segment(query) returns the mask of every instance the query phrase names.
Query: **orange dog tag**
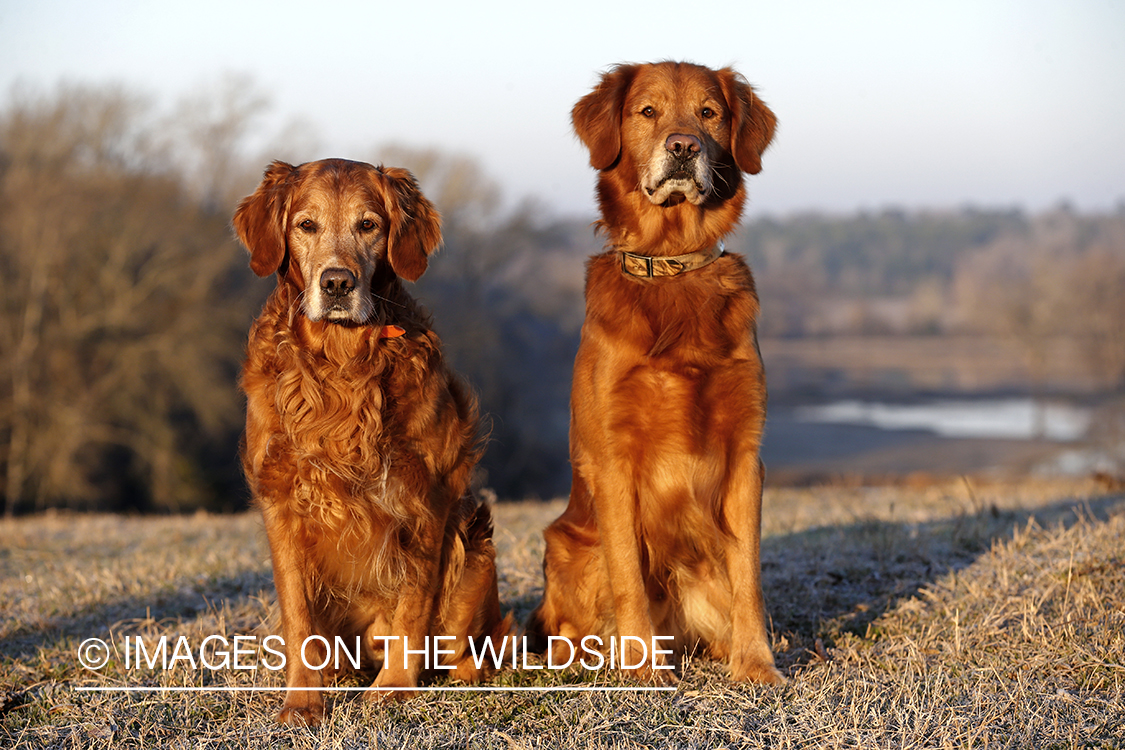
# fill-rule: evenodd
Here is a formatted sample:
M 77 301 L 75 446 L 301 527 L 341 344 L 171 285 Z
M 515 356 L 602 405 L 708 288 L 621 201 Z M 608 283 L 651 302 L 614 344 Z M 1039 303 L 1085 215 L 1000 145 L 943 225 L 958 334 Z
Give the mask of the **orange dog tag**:
M 381 327 L 379 334 L 379 338 L 395 338 L 403 336 L 405 333 L 405 329 L 396 325 L 389 325 Z

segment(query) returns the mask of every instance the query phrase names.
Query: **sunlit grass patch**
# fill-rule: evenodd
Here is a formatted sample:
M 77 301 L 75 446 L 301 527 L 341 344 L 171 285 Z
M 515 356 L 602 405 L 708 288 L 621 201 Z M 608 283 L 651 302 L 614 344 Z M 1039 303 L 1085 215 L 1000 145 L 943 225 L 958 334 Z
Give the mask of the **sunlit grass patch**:
M 125 636 L 199 647 L 208 637 L 261 639 L 278 630 L 267 550 L 256 515 L 145 518 L 56 514 L 0 522 L 0 745 L 7 747 L 650 747 L 1125 747 L 1125 501 L 1098 493 L 1091 483 L 990 484 L 957 482 L 919 487 L 784 489 L 767 492 L 763 563 L 775 652 L 790 682 L 779 688 L 729 683 L 723 665 L 697 655 L 685 660 L 674 692 L 616 692 L 570 688 L 636 687 L 614 670 L 549 669 L 534 655 L 495 674 L 484 691 L 432 692 L 402 703 L 370 703 L 358 692 L 331 693 L 326 724 L 317 730 L 277 727 L 272 720 L 282 701 L 283 674 L 269 669 L 206 669 L 180 661 L 174 668 L 125 666 L 120 646 Z M 523 619 L 541 594 L 542 528 L 560 512 L 563 504 L 500 504 L 495 513 L 502 606 Z M 77 662 L 81 642 L 96 637 L 118 646 L 103 669 L 91 672 Z M 86 692 L 79 687 L 209 688 L 199 692 Z M 335 685 L 355 689 L 370 684 L 371 674 L 344 674 Z M 432 687 L 460 687 L 439 678 Z

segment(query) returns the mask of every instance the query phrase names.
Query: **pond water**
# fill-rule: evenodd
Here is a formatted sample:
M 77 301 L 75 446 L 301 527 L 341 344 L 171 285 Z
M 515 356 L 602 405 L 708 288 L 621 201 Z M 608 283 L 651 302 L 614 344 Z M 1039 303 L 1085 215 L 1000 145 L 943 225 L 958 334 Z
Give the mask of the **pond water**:
M 1082 406 L 1025 398 L 1007 398 L 986 400 L 969 400 L 947 399 L 911 404 L 898 404 L 848 400 L 842 400 L 822 405 L 797 407 L 791 416 L 798 423 L 848 425 L 872 427 L 884 430 L 920 430 L 951 438 L 984 438 L 1018 440 L 1044 439 L 1061 442 L 1077 441 L 1085 437 L 1092 419 L 1092 410 Z

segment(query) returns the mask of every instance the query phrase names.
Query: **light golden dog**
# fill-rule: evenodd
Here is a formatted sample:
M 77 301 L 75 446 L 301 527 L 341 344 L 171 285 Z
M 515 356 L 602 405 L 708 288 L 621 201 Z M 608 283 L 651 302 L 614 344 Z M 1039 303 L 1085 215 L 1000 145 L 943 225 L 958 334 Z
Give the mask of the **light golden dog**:
M 374 688 L 416 688 L 434 635 L 453 637 L 440 643 L 451 677 L 472 681 L 482 676 L 468 655 L 467 639 L 507 633 L 511 622 L 500 618 L 490 510 L 476 501 L 468 486 L 480 445 L 475 401 L 443 362 L 439 341 L 419 305 L 406 293 L 400 279 L 417 280 L 441 238 L 439 216 L 406 170 L 328 159 L 299 166 L 273 162 L 256 192 L 242 201 L 233 219 L 239 237 L 251 253 L 251 268 L 260 276 L 277 273 L 277 286 L 251 330 L 241 384 L 248 400 L 243 465 L 269 539 L 286 651 L 286 683 L 290 690 L 278 718 L 280 722 L 315 724 L 322 719 L 324 676 L 308 666 L 324 659 L 323 649 L 301 659 L 299 648 L 312 637 L 361 639 L 365 664 L 381 665 Z
M 774 115 L 739 74 L 683 62 L 616 66 L 572 109 L 573 124 L 599 174 L 597 189 L 608 250 L 588 261 L 585 317 L 572 386 L 570 447 L 574 481 L 567 510 L 546 530 L 545 593 L 527 628 L 541 649 L 547 636 L 618 638 L 624 663 L 639 677 L 674 680 L 659 649 L 680 653 L 703 644 L 713 656 L 729 660 L 731 679 L 779 683 L 766 631 L 759 554 L 763 470 L 758 456 L 766 410 L 765 381 L 756 339 L 758 300 L 750 270 L 741 257 L 723 251 L 721 239 L 735 228 L 746 200 L 742 172 L 757 174 L 776 125 Z

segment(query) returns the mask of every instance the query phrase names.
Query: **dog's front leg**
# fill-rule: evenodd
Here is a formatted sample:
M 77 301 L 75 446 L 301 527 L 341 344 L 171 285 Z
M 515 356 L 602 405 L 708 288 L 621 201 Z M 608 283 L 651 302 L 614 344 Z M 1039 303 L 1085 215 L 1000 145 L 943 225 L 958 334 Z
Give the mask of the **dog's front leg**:
M 293 525 L 276 504 L 262 503 L 264 521 L 271 552 L 274 580 L 281 612 L 286 658 L 286 698 L 276 720 L 283 724 L 319 725 L 323 717 L 324 705 L 319 689 L 323 687 L 322 675 L 307 666 L 302 655 L 302 648 L 307 639 L 315 633 L 308 602 L 305 578 L 309 574 L 305 551 L 296 544 L 291 532 Z
M 726 499 L 725 510 L 727 523 L 734 533 L 727 539 L 725 552 L 727 569 L 731 586 L 731 617 L 730 672 L 733 680 L 780 684 L 785 680 L 775 667 L 765 625 L 766 612 L 761 582 L 760 546 L 763 467 L 755 450 L 735 453 L 741 458 L 734 468 Z
M 652 650 L 654 646 L 654 631 L 641 562 L 641 541 L 638 536 L 635 490 L 624 471 L 607 464 L 592 472 L 584 479 L 592 488 L 605 564 L 612 595 L 620 656 L 619 664 L 625 665 L 627 672 L 641 679 L 672 679 L 670 670 L 653 670 Z
M 372 699 L 399 700 L 415 697 L 420 676 L 429 663 L 432 669 L 433 645 L 431 637 L 436 601 L 441 594 L 440 554 L 442 534 L 423 531 L 414 539 L 415 549 L 411 552 L 415 563 L 402 587 L 391 619 L 390 632 L 392 637 L 387 640 L 382 667 L 372 687 L 384 689 L 368 694 Z

